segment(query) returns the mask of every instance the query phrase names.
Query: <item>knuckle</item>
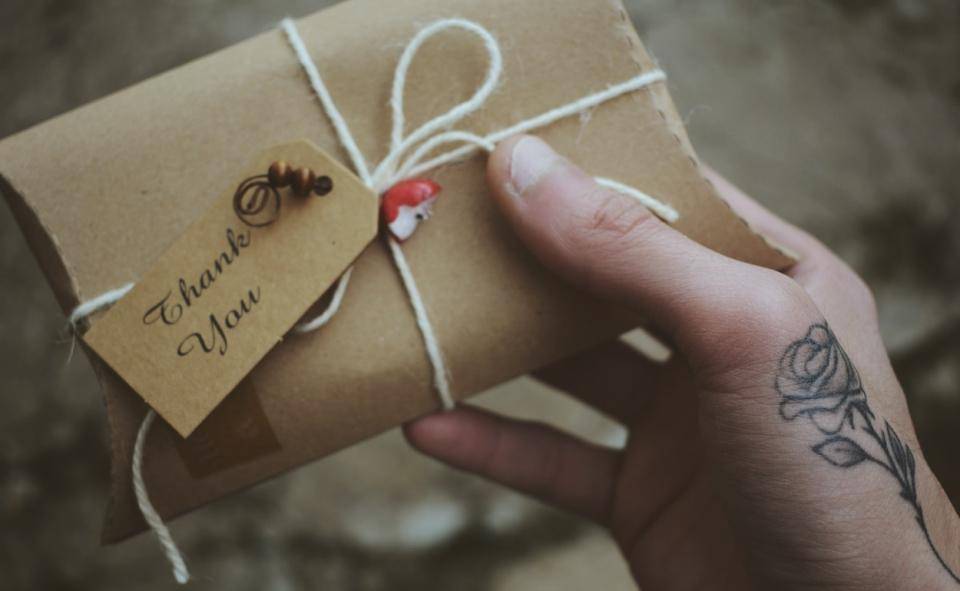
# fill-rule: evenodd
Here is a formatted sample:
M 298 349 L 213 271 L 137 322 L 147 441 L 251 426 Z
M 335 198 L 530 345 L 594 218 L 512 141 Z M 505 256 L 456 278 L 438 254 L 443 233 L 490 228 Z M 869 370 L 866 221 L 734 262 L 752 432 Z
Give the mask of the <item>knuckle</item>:
M 490 474 L 495 472 L 497 466 L 501 464 L 505 453 L 506 435 L 503 425 L 501 425 L 496 428 L 491 442 L 477 459 L 476 464 L 480 473 L 485 474 Z
M 619 248 L 642 239 L 648 239 L 650 234 L 655 231 L 659 221 L 644 207 L 627 197 L 597 186 L 596 190 L 584 196 L 585 202 L 597 204 L 587 208 L 587 212 L 577 221 L 579 227 L 576 233 L 582 246 L 592 249 L 604 249 Z
M 563 490 L 563 481 L 565 474 L 565 460 L 562 445 L 554 445 L 546 448 L 541 459 L 541 474 L 535 491 L 541 496 L 555 495 L 559 491 Z
M 741 290 L 741 295 L 727 312 L 729 319 L 748 324 L 764 326 L 775 325 L 786 317 L 810 310 L 812 303 L 807 293 L 796 281 L 781 273 L 766 269 L 756 269 L 755 276 L 747 279 L 745 283 L 750 288 Z
M 855 314 L 859 317 L 873 320 L 877 319 L 877 305 L 873 291 L 863 279 L 845 262 L 831 252 L 825 251 L 816 264 L 808 267 L 798 278 L 803 283 L 821 294 L 828 294 L 830 300 L 847 314 Z
M 567 275 L 590 291 L 602 291 L 623 280 L 623 270 L 635 264 L 634 254 L 644 250 L 657 240 L 661 223 L 647 209 L 628 197 L 597 186 L 579 199 L 584 205 L 566 219 L 561 235 L 561 248 L 569 265 Z
M 712 308 L 713 318 L 698 335 L 697 358 L 701 366 L 701 375 L 716 378 L 722 376 L 767 375 L 778 354 L 776 344 L 795 338 L 791 331 L 795 331 L 797 319 L 814 318 L 821 316 L 804 289 L 790 278 L 777 272 L 758 268 L 746 277 L 737 278 L 737 285 L 727 296 L 715 298 Z
M 765 277 L 756 293 L 752 306 L 758 310 L 762 319 L 767 320 L 782 319 L 785 313 L 794 313 L 812 308 L 812 303 L 806 291 L 798 283 L 788 276 L 778 272 L 764 269 L 762 273 Z
M 839 261 L 838 268 L 835 272 L 837 285 L 842 290 L 845 297 L 857 311 L 868 314 L 871 317 L 877 317 L 877 304 L 873 291 L 865 281 L 850 267 L 845 263 Z

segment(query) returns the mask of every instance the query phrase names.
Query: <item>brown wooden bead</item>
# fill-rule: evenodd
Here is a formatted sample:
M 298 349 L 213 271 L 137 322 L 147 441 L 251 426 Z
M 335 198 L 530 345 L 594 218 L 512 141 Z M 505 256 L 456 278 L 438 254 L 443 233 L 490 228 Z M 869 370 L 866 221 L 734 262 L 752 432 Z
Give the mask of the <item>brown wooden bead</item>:
M 324 175 L 317 178 L 314 185 L 314 192 L 319 196 L 323 196 L 329 194 L 333 188 L 333 180 L 328 176 Z
M 316 178 L 315 174 L 311 169 L 302 167 L 294 170 L 292 174 L 291 183 L 294 192 L 297 196 L 304 197 L 310 194 L 313 189 Z
M 275 161 L 269 167 L 267 176 L 271 185 L 276 188 L 281 188 L 285 187 L 291 183 L 293 170 L 286 161 Z

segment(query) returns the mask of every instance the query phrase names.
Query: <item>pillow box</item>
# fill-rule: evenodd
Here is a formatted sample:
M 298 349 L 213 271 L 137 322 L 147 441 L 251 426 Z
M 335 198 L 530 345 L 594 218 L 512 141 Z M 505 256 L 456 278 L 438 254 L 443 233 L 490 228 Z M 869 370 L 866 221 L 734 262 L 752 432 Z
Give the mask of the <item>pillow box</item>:
M 64 310 L 121 285 L 137 281 L 216 196 L 217 190 L 263 149 L 305 137 L 344 162 L 348 161 L 281 31 L 272 31 L 151 79 L 0 142 L 0 186 Z M 431 371 L 409 303 L 382 241 L 377 240 L 358 259 L 342 309 L 332 323 L 313 333 L 286 337 L 187 440 L 159 422 L 147 442 L 144 477 L 156 508 L 165 520 L 374 435 L 438 407 Z M 504 77 L 485 107 L 457 127 L 482 135 L 593 93 L 656 67 L 641 45 L 621 4 L 614 0 L 412 0 L 402 3 L 352 0 L 301 20 L 299 30 L 364 154 L 378 161 L 387 151 L 391 124 L 388 102 L 394 67 L 404 46 L 423 23 L 452 16 L 474 20 L 492 32 L 503 46 Z M 463 398 L 613 337 L 641 323 L 641 318 L 575 291 L 540 267 L 510 232 L 487 193 L 484 177 L 485 157 L 481 155 L 426 175 L 443 187 L 445 198 L 404 248 L 443 350 L 456 398 Z M 697 241 L 733 257 L 772 268 L 785 268 L 792 259 L 754 232 L 721 201 L 699 172 L 697 160 L 663 82 L 594 108 L 589 118 L 571 117 L 536 132 L 585 170 L 638 188 L 675 207 L 681 214 L 675 227 Z M 450 33 L 424 45 L 409 73 L 406 96 L 408 126 L 415 126 L 472 94 L 486 70 L 486 56 L 473 37 Z M 111 438 L 111 494 L 101 540 L 116 542 L 145 529 L 129 483 L 134 438 L 147 407 L 138 395 L 92 354 L 105 399 Z M 236 425 L 250 415 L 260 420 L 248 442 Z

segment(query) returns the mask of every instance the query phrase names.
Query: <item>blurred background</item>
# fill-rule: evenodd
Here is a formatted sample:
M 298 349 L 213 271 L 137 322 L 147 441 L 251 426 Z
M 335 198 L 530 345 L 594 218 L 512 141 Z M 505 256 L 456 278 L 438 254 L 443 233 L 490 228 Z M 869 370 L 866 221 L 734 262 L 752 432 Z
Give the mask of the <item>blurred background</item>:
M 960 279 L 960 4 L 951 0 L 634 0 L 626 2 L 644 41 L 670 75 L 670 88 L 702 157 L 779 214 L 819 236 L 862 274 L 878 296 L 883 333 L 909 397 L 925 455 L 958 507 L 960 495 Z M 476 479 L 455 473 L 411 452 L 396 431 L 201 510 L 172 526 L 198 578 L 195 588 L 373 590 L 423 589 L 498 590 L 632 589 L 629 575 L 611 542 L 596 528 Z M 163 589 L 174 585 L 155 541 L 145 535 L 109 549 L 97 547 L 108 476 L 105 419 L 95 378 L 82 355 L 68 361 L 69 345 L 62 332 L 63 317 L 7 208 L 0 207 L 0 560 L 0 589 Z M 148 1 L 2 0 L 0 7 L 0 138 L 267 29 L 285 15 L 302 16 L 329 3 L 317 0 L 202 0 Z M 542 418 L 596 439 L 617 443 L 626 435 L 614 424 L 530 380 L 522 379 L 482 396 L 480 402 L 516 415 Z

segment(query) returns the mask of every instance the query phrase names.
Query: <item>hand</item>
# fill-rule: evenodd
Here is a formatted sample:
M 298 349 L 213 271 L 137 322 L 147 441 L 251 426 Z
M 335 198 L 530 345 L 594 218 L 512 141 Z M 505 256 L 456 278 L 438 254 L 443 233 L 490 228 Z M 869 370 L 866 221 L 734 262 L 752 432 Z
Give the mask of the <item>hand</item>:
M 605 190 L 538 139 L 525 137 L 503 143 L 490 159 L 488 178 L 503 212 L 521 238 L 543 263 L 583 289 L 638 310 L 677 350 L 666 366 L 646 361 L 622 344 L 613 343 L 539 372 L 539 377 L 619 420 L 631 430 L 625 450 L 601 448 L 543 425 L 521 422 L 466 407 L 417 420 L 404 428 L 409 441 L 418 449 L 453 466 L 476 473 L 608 526 L 643 589 L 940 589 L 960 586 L 960 519 L 922 457 L 903 396 L 881 340 L 872 296 L 862 281 L 818 241 L 767 212 L 721 178 L 710 173 L 720 193 L 752 226 L 797 253 L 800 260 L 784 274 L 732 260 L 698 245 L 666 225 L 630 198 Z

